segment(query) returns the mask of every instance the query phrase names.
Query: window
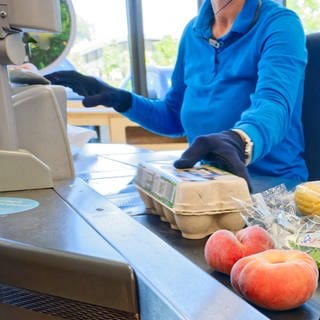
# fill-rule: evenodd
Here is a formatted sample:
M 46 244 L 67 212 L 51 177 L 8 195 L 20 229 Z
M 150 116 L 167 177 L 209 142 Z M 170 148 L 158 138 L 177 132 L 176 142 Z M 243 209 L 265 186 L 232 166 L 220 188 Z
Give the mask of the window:
M 178 42 L 185 26 L 197 13 L 198 9 L 197 5 L 197 1 L 191 0 L 164 0 L 160 1 L 154 0 L 143 0 L 142 2 L 145 43 L 145 49 L 146 65 L 166 66 L 173 66 L 175 62 Z
M 139 1 L 135 2 L 135 6 L 127 0 L 91 0 L 89 6 L 86 0 L 72 0 L 75 13 L 77 30 L 73 46 L 67 57 L 67 62 L 64 61 L 62 67 L 68 65 L 68 69 L 75 69 L 82 73 L 97 76 L 114 86 L 132 89 L 132 68 L 131 63 L 137 64 L 145 63 L 147 92 L 150 97 L 157 98 L 163 97 L 170 84 L 171 73 L 176 57 L 178 43 L 184 27 L 189 20 L 196 15 L 200 4 L 199 0 L 164 0 L 160 1 L 148 0 L 141 0 L 141 4 L 143 20 L 143 30 L 144 56 L 142 60 L 132 57 L 130 62 L 128 22 L 128 10 L 139 10 Z M 140 24 L 137 18 L 133 15 L 134 24 Z
M 128 36 L 126 12 L 126 0 L 90 0 L 90 4 L 85 0 L 74 0 L 72 1 L 77 19 L 77 31 L 74 44 L 68 56 L 68 58 L 77 70 L 83 73 L 97 76 L 115 86 L 119 86 L 130 71 L 130 63 L 128 42 L 127 40 Z
M 147 73 L 147 88 L 148 96 L 154 98 L 162 98 L 169 87 L 171 74 L 176 59 L 178 44 L 184 28 L 189 21 L 197 14 L 198 8 L 198 2 L 194 0 L 164 0 L 160 1 L 154 0 L 142 0 L 144 35 L 144 41 L 145 57 Z
M 320 31 L 320 11 L 319 0 L 286 0 L 286 6 L 291 9 L 295 11 L 298 14 L 301 19 L 306 33 L 308 33 Z

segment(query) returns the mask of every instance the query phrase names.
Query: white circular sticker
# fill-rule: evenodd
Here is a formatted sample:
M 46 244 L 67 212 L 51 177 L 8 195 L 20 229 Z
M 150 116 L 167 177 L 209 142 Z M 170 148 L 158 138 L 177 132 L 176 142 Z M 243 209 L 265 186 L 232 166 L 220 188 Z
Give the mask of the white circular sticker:
M 26 211 L 30 210 L 39 206 L 39 202 L 31 199 L 20 198 L 14 197 L 0 197 L 0 215 L 4 215 L 17 213 Z

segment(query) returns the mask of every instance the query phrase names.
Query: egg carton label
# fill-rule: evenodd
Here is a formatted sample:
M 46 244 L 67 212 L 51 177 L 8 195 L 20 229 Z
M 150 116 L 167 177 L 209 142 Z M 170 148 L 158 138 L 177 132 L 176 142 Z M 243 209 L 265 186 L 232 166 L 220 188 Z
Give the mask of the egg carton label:
M 143 166 L 139 166 L 135 179 L 135 183 L 154 197 L 164 204 L 171 208 L 173 207 L 176 188 L 176 182 L 172 181 L 159 173 L 154 171 L 147 167 Z
M 152 163 L 152 165 L 148 165 L 147 162 L 139 165 L 135 179 L 135 183 L 161 202 L 170 208 L 173 208 L 177 185 L 182 182 L 189 182 L 213 180 L 222 173 L 215 170 L 215 168 L 204 166 L 180 170 L 174 168 L 172 164 L 164 163 Z

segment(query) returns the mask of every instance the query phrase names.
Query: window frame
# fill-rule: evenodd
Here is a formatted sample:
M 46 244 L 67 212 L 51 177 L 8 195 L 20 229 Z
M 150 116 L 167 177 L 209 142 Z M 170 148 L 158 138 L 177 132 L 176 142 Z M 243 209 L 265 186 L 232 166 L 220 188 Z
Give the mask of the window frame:
M 143 19 L 142 6 L 142 0 L 126 0 L 127 15 L 128 33 L 129 50 L 130 58 L 130 66 L 132 78 L 132 89 L 135 93 L 147 96 L 147 92 L 146 65 L 145 55 Z M 197 8 L 199 9 L 203 1 L 204 0 L 193 0 L 197 2 Z

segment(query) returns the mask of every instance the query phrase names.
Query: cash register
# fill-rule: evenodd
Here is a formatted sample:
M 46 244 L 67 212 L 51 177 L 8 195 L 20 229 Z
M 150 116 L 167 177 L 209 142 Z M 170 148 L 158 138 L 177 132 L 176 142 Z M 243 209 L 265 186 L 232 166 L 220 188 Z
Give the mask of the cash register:
M 0 252 L 0 319 L 137 319 L 138 315 L 137 293 L 135 276 L 132 268 L 127 261 L 90 226 L 85 222 L 75 209 L 56 193 L 55 187 L 58 182 L 71 181 L 74 177 L 74 166 L 66 131 L 66 98 L 64 89 L 47 85 L 34 85 L 24 86 L 13 90 L 9 83 L 8 72 L 8 65 L 21 65 L 25 60 L 25 46 L 22 40 L 22 34 L 26 29 L 35 32 L 59 32 L 61 25 L 59 0 L 2 0 L 0 6 Z M 111 211 L 116 209 L 111 207 L 105 209 Z

